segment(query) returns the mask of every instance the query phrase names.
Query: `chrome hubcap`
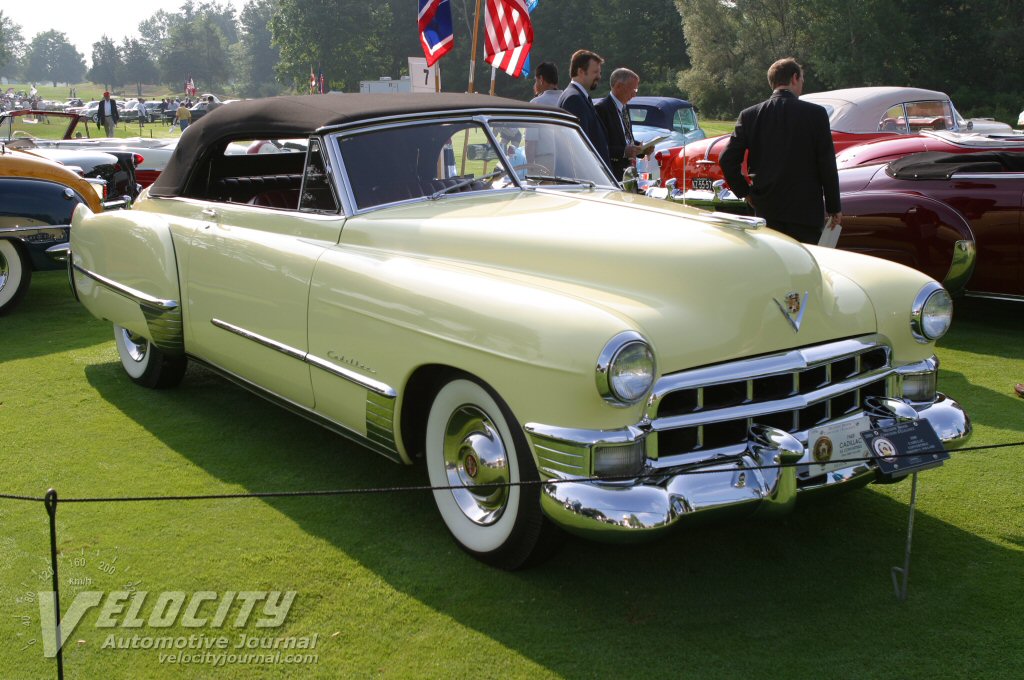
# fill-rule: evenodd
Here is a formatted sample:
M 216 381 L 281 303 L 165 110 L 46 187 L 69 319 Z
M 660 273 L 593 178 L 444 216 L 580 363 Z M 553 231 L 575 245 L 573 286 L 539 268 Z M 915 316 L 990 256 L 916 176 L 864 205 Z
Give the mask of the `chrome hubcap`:
M 137 335 L 126 329 L 121 328 L 121 331 L 124 344 L 126 350 L 131 359 L 136 362 L 141 362 L 145 359 L 148 349 L 148 342 L 144 337 Z
M 7 282 L 9 275 L 9 263 L 3 252 L 0 252 L 0 291 L 4 288 Z
M 508 502 L 510 474 L 507 453 L 496 428 L 488 416 L 476 407 L 467 405 L 455 410 L 448 421 L 443 444 L 445 471 L 449 485 L 464 487 L 452 490 L 452 495 L 465 516 L 476 524 L 489 525 L 499 520 Z

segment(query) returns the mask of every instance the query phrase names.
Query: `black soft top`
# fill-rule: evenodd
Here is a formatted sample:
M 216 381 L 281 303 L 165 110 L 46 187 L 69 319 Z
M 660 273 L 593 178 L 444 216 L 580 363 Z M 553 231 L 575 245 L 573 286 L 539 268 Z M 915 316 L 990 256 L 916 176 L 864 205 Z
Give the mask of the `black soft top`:
M 515 112 L 542 112 L 550 117 L 553 109 L 516 100 L 479 94 L 429 93 L 403 94 L 339 94 L 284 96 L 240 101 L 220 106 L 191 125 L 184 132 L 167 166 L 150 189 L 150 194 L 156 196 L 176 196 L 182 193 L 193 168 L 207 152 L 221 153 L 225 145 L 232 140 L 276 139 L 306 137 L 318 131 L 379 118 L 422 114 L 472 111 L 476 113 Z M 562 113 L 574 122 L 575 116 Z
M 908 155 L 893 161 L 887 166 L 887 173 L 894 178 L 909 180 L 926 180 L 949 179 L 956 173 L 991 173 L 1024 172 L 1024 152 L 992 151 L 968 153 L 925 152 Z

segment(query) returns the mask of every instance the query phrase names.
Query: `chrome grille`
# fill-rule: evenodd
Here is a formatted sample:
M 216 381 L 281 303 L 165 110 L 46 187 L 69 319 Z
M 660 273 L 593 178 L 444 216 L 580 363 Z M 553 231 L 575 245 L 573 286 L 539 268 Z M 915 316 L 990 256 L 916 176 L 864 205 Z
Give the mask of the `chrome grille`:
M 757 423 L 782 429 L 805 441 L 807 429 L 860 412 L 866 396 L 889 396 L 889 376 L 894 374 L 890 361 L 890 350 L 887 346 L 862 340 L 847 340 L 814 347 L 707 367 L 665 376 L 659 381 L 652 398 L 651 417 L 655 440 L 649 442 L 649 455 L 660 460 L 673 457 L 722 452 L 745 446 L 750 425 Z
M 701 190 L 712 191 L 712 180 L 709 178 L 693 178 L 692 183 L 693 189 L 697 190 Z

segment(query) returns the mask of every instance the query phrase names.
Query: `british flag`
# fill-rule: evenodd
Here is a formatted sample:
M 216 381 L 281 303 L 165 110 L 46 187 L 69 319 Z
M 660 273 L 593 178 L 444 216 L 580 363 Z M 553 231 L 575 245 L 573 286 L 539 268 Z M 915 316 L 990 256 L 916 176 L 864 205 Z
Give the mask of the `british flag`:
M 418 26 L 420 31 L 420 40 L 428 66 L 431 66 L 451 50 L 454 44 L 451 11 L 449 0 L 419 0 Z
M 486 0 L 485 19 L 486 44 L 485 49 L 485 60 L 494 67 L 502 70 L 514 77 L 520 76 L 533 42 L 533 29 L 527 6 L 527 0 Z

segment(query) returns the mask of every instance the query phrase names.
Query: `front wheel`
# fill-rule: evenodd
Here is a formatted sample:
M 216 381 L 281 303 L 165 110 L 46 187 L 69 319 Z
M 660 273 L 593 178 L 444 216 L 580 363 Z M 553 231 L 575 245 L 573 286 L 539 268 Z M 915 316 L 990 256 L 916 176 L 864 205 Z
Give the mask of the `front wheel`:
M 28 289 L 31 279 L 32 271 L 27 260 L 15 244 L 7 239 L 0 239 L 0 315 L 5 314 L 11 310 L 21 301 Z
M 157 348 L 147 339 L 115 324 L 113 328 L 115 341 L 122 366 L 131 379 L 138 384 L 149 388 L 160 389 L 175 387 L 180 383 L 187 367 L 187 359 L 183 356 L 169 355 Z
M 460 487 L 433 491 L 435 502 L 446 526 L 461 548 L 482 561 L 502 569 L 516 569 L 544 559 L 558 543 L 558 530 L 543 516 L 540 505 L 539 477 L 524 435 L 504 402 L 480 384 L 467 377 L 449 381 L 435 396 L 429 412 L 426 431 L 426 461 L 430 483 L 435 487 Z

